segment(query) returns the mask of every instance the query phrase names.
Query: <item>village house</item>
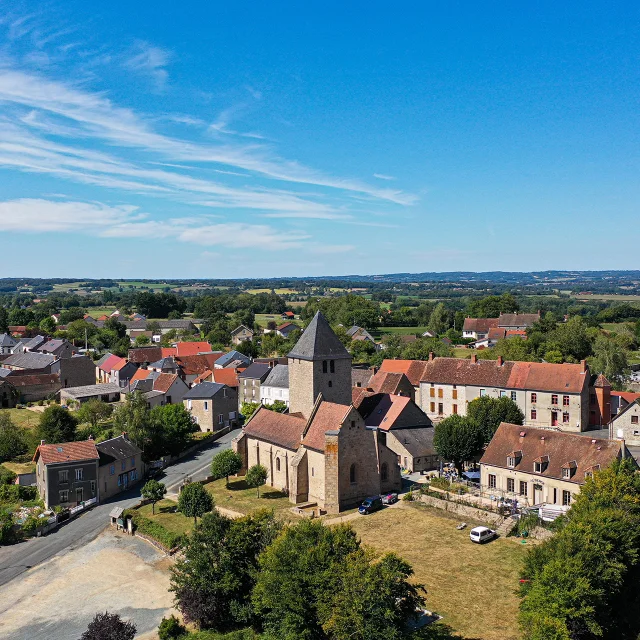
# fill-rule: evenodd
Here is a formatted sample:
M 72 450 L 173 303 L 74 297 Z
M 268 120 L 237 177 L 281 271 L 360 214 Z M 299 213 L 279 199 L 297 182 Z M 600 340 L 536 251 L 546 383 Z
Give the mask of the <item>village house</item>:
M 295 318 L 295 314 L 291 311 L 286 311 L 281 314 L 281 318 L 284 320 L 294 320 Z
M 637 399 L 628 404 L 613 418 L 609 424 L 609 436 L 611 439 L 616 438 L 623 439 L 628 445 L 635 446 L 640 446 L 640 399 Z
M 154 371 L 139 369 L 129 385 L 129 392 L 141 392 L 147 401 L 148 407 L 163 406 L 169 404 L 176 404 L 181 403 L 184 396 L 189 389 L 188 385 L 182 380 L 178 374 L 164 373 L 160 373 Z
M 287 339 L 291 333 L 295 331 L 299 331 L 301 327 L 291 322 L 285 322 L 277 327 L 276 332 L 281 338 Z
M 127 386 L 134 375 L 137 369 L 136 365 L 118 356 L 108 353 L 96 362 L 96 383 L 113 383 L 117 384 L 121 387 Z
M 292 503 L 314 505 L 333 514 L 358 504 L 365 498 L 386 491 L 400 490 L 401 478 L 396 454 L 381 441 L 380 428 L 366 428 L 365 420 L 351 401 L 351 356 L 337 337 L 322 314 L 318 312 L 288 355 L 290 414 L 280 414 L 261 407 L 253 415 L 234 442 L 234 448 L 242 457 L 245 469 L 258 463 L 267 467 L 269 484 L 287 493 Z
M 250 329 L 244 325 L 240 325 L 231 331 L 231 337 L 233 345 L 238 345 L 244 342 L 248 341 L 252 341 L 254 336 L 254 331 Z
M 71 343 L 66 340 L 58 339 L 51 339 L 40 345 L 35 351 L 42 353 L 51 354 L 59 358 L 70 358 L 74 353 L 75 348 Z
M 496 341 L 500 337 L 506 337 L 506 332 L 511 331 L 523 332 L 535 323 L 540 321 L 540 312 L 533 314 L 502 314 L 497 318 L 465 318 L 464 320 L 462 333 L 464 338 L 470 338 L 477 341 L 488 337 L 491 330 L 501 329 L 505 333 L 499 332 L 492 334 Z
M 359 388 L 368 386 L 370 381 L 377 371 L 375 367 L 352 366 L 352 387 L 356 387 Z
M 210 382 L 203 382 L 191 388 L 183 397 L 183 404 L 192 415 L 202 432 L 225 433 L 237 424 L 238 416 L 238 394 L 237 389 L 230 388 L 222 384 Z
M 264 405 L 270 405 L 277 401 L 284 402 L 288 408 L 289 404 L 289 370 L 287 364 L 276 364 L 271 370 L 266 378 L 260 385 L 260 402 Z
M 60 390 L 60 402 L 62 406 L 67 406 L 75 404 L 82 404 L 91 400 L 98 400 L 108 403 L 119 401 L 121 396 L 121 387 L 114 383 L 105 383 L 76 387 L 72 387 Z
M 237 374 L 239 386 L 238 389 L 238 397 L 239 407 L 246 402 L 253 403 L 260 402 L 261 394 L 260 387 L 271 371 L 271 367 L 267 364 L 254 362 L 243 371 Z
M 0 355 L 9 355 L 13 353 L 13 350 L 17 343 L 17 341 L 10 335 L 6 333 L 0 335 Z
M 144 466 L 142 460 L 142 452 L 124 433 L 120 436 L 95 444 L 99 455 L 98 476 L 99 500 L 104 501 L 130 488 L 144 477 Z
M 217 369 L 228 368 L 228 367 L 235 368 L 243 368 L 248 367 L 251 363 L 251 358 L 236 350 L 232 350 L 219 356 L 215 361 L 213 366 Z
M 502 422 L 480 460 L 482 490 L 500 496 L 518 499 L 520 505 L 547 505 L 569 507 L 586 479 L 615 460 L 631 456 L 624 441 L 592 438 L 582 435 L 521 426 Z
M 403 373 L 414 388 L 414 400 L 422 409 L 421 392 L 421 382 L 426 364 L 426 361 L 412 360 L 402 360 L 384 359 L 379 370 L 383 372 Z
M 76 506 L 84 501 L 97 497 L 98 466 L 99 456 L 95 442 L 91 440 L 84 441 L 52 444 L 41 443 L 36 450 L 33 460 L 36 464 L 36 483 L 39 495 L 48 509 L 56 506 L 71 507 Z

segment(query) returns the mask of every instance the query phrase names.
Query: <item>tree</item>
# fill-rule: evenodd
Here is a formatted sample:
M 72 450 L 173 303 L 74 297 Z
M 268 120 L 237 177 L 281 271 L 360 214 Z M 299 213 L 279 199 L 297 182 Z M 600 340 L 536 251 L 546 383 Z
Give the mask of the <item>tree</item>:
M 28 448 L 27 433 L 25 429 L 13 424 L 8 413 L 0 413 L 0 462 L 8 461 L 27 452 Z
M 173 614 L 168 618 L 162 618 L 161 622 L 158 629 L 158 634 L 159 640 L 176 640 L 186 635 L 187 630 Z
M 134 345 L 135 347 L 139 347 L 149 345 L 151 341 L 149 337 L 145 335 L 140 335 L 135 338 Z
M 151 424 L 149 448 L 149 455 L 156 457 L 164 455 L 175 455 L 179 453 L 190 443 L 192 434 L 200 430 L 191 413 L 181 404 L 172 404 L 154 407 L 151 411 L 149 417 Z
M 75 437 L 77 422 L 76 418 L 67 410 L 57 405 L 52 405 L 46 409 L 41 415 L 39 423 L 36 429 L 37 440 L 43 440 L 48 444 L 73 441 Z
M 91 399 L 81 405 L 79 409 L 75 414 L 79 421 L 90 423 L 93 428 L 97 429 L 99 422 L 106 420 L 113 414 L 113 406 L 98 399 Z
M 463 473 L 463 463 L 477 455 L 482 449 L 484 442 L 484 435 L 482 430 L 476 423 L 465 417 L 458 415 L 453 415 L 439 422 L 435 427 L 433 442 L 435 450 L 442 459 L 453 462 L 459 474 Z
M 438 303 L 430 315 L 428 326 L 429 330 L 438 335 L 442 334 L 450 327 L 449 317 L 449 313 L 443 303 Z
M 243 463 L 242 458 L 230 448 L 219 453 L 212 459 L 211 468 L 211 473 L 214 479 L 226 478 L 226 487 L 229 488 L 229 476 L 236 474 L 242 469 Z
M 484 443 L 488 443 L 492 438 L 500 423 L 505 422 L 520 425 L 524 425 L 524 415 L 516 403 L 506 396 L 498 398 L 492 398 L 487 396 L 483 396 L 475 399 L 467 406 L 467 418 L 479 426 L 483 434 Z
M 601 334 L 596 340 L 593 348 L 594 354 L 591 363 L 593 370 L 604 375 L 614 387 L 620 387 L 629 370 L 627 351 L 619 342 L 616 338 L 611 338 Z
M 240 411 L 241 415 L 244 416 L 245 420 L 249 419 L 261 405 L 259 402 L 243 402 L 241 406 Z
M 286 402 L 281 400 L 275 400 L 269 405 L 263 405 L 267 409 L 276 412 L 281 413 L 285 412 L 288 408 Z
M 9 315 L 6 309 L 0 303 L 0 333 L 8 333 L 9 323 Z
M 133 640 L 136 634 L 137 629 L 133 623 L 123 621 L 118 614 L 112 614 L 106 612 L 103 614 L 97 613 L 85 632 L 81 635 L 81 640 Z
M 267 469 L 263 465 L 257 464 L 248 469 L 245 478 L 247 486 L 257 489 L 257 497 L 260 498 L 260 487 L 264 485 L 266 482 L 268 474 Z
M 141 489 L 142 497 L 152 502 L 152 514 L 155 515 L 155 504 L 163 498 L 167 491 L 166 486 L 154 479 L 149 479 Z
M 39 324 L 39 329 L 44 333 L 49 335 L 54 333 L 57 327 L 56 322 L 50 315 L 41 320 Z
M 204 515 L 185 543 L 182 556 L 171 569 L 171 590 L 175 595 L 177 605 L 186 621 L 197 624 L 201 628 L 224 630 L 246 625 L 252 621 L 250 601 L 258 570 L 258 558 L 267 546 L 276 538 L 282 526 L 271 512 L 261 511 L 239 519 L 232 520 L 214 511 Z
M 127 433 L 129 438 L 143 451 L 143 460 L 148 461 L 153 460 L 153 448 L 149 446 L 151 444 L 152 428 L 150 417 L 150 413 L 147 408 L 146 400 L 141 392 L 137 391 L 126 395 L 125 402 L 114 411 L 113 418 L 114 427 L 118 431 Z
M 204 488 L 200 483 L 190 483 L 185 485 L 180 493 L 178 503 L 178 509 L 186 517 L 193 517 L 195 524 L 197 521 L 197 517 L 201 517 L 206 513 L 212 510 L 214 506 L 213 497 Z

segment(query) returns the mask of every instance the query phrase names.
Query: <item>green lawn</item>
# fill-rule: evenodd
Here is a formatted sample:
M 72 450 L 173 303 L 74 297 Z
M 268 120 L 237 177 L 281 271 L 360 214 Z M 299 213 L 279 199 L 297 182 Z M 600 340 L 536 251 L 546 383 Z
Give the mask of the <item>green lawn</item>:
M 152 505 L 148 504 L 141 507 L 138 510 L 140 514 L 161 525 L 171 532 L 178 534 L 189 533 L 193 525 L 193 518 L 187 518 L 177 511 L 177 504 L 174 500 L 164 499 L 155 504 L 155 515 L 152 515 Z
M 230 478 L 230 489 L 226 488 L 224 479 L 208 483 L 205 487 L 212 495 L 217 506 L 246 514 L 262 509 L 274 509 L 277 513 L 282 512 L 283 516 L 289 513 L 292 506 L 287 496 L 281 492 L 269 486 L 265 486 L 260 489 L 260 498 L 257 497 L 256 489 L 248 488 L 243 478 Z
M 11 471 L 17 475 L 22 474 L 30 473 L 34 473 L 36 469 L 35 463 L 31 462 L 20 463 L 14 462 L 5 462 L 0 466 L 3 466 Z
M 419 327 L 381 327 L 376 331 L 381 335 L 389 334 L 406 335 L 417 335 L 419 336 L 427 330 L 427 326 L 423 326 Z
M 10 418 L 14 424 L 30 429 L 35 428 L 39 422 L 41 414 L 27 409 L 0 409 L 0 414 L 9 414 Z
M 457 358 L 470 358 L 474 354 L 478 354 L 479 352 L 478 350 L 469 348 L 453 348 L 453 356 Z
M 514 592 L 518 586 L 518 571 L 527 548 L 511 538 L 499 539 L 484 545 L 472 544 L 469 539 L 470 522 L 465 530 L 456 530 L 459 519 L 439 510 L 416 504 L 410 504 L 405 508 L 386 509 L 373 515 L 355 519 L 350 522 L 364 543 L 383 552 L 393 551 L 413 565 L 415 582 L 426 585 L 427 593 L 426 599 L 428 608 L 443 616 L 443 621 L 467 638 L 487 640 L 515 640 L 520 637 L 517 624 L 518 599 Z

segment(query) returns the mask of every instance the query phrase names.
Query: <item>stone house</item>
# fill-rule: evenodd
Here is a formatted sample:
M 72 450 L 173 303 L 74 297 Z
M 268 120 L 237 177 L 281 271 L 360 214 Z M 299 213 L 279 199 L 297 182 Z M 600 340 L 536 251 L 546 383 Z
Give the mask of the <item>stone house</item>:
M 384 359 L 379 370 L 385 372 L 403 373 L 414 388 L 414 401 L 422 408 L 421 393 L 421 381 L 423 377 L 424 370 L 427 363 L 424 361 L 414 360 Z
M 617 459 L 631 456 L 623 440 L 594 439 L 583 435 L 502 423 L 487 447 L 480 461 L 482 490 L 500 496 L 516 498 L 521 505 L 552 505 L 568 507 L 588 477 Z
M 640 398 L 631 403 L 626 405 L 611 421 L 609 425 L 609 438 L 621 438 L 629 445 L 636 446 L 640 446 Z
M 57 373 L 59 376 L 62 388 L 84 386 L 94 384 L 96 379 L 96 366 L 92 359 L 88 356 L 76 354 L 71 357 L 58 359 L 52 366 L 52 372 Z
M 351 401 L 351 356 L 331 329 L 323 315 L 318 312 L 288 355 L 289 394 L 290 398 L 289 414 L 276 413 L 262 407 L 257 410 L 232 445 L 243 459 L 245 469 L 258 463 L 267 467 L 269 484 L 287 493 L 294 504 L 312 503 L 333 514 L 356 505 L 368 496 L 401 489 L 401 479 L 396 454 L 383 443 L 379 428 L 367 428 L 364 418 Z
M 36 464 L 36 483 L 39 495 L 48 509 L 56 506 L 73 507 L 84 501 L 97 497 L 97 488 L 99 455 L 94 440 L 54 444 L 41 443 L 36 450 L 33 460 Z
M 260 402 L 264 405 L 271 405 L 277 400 L 285 403 L 289 408 L 289 372 L 288 365 L 284 364 L 276 364 L 267 377 L 260 385 Z
M 76 387 L 71 387 L 60 390 L 60 401 L 61 405 L 66 406 L 76 403 L 82 404 L 91 400 L 100 400 L 107 403 L 120 401 L 121 395 L 121 389 L 119 385 L 112 383 L 107 383 L 103 384 L 98 384 Z
M 144 468 L 142 460 L 142 451 L 128 439 L 127 435 L 123 434 L 95 445 L 99 455 L 98 478 L 99 500 L 103 501 L 128 489 L 144 477 Z
M 239 407 L 246 402 L 252 402 L 250 403 L 260 402 L 261 396 L 261 384 L 265 381 L 272 368 L 267 364 L 254 362 L 243 371 L 237 374 L 238 382 L 238 397 Z
M 0 335 L 0 355 L 9 355 L 13 353 L 13 350 L 17 343 L 17 341 L 10 335 L 6 333 Z
M 12 384 L 5 378 L 0 378 L 0 408 L 5 409 L 15 407 L 19 398 L 18 392 Z
M 46 341 L 35 350 L 38 352 L 51 354 L 59 358 L 70 358 L 74 353 L 75 348 L 71 343 L 63 339 L 52 339 Z
M 96 362 L 96 383 L 115 383 L 122 387 L 127 386 L 137 371 L 136 365 L 116 355 L 108 353 Z
M 585 361 L 579 364 L 561 364 L 503 361 L 501 357 L 496 360 L 478 360 L 475 355 L 470 359 L 448 358 L 431 358 L 423 368 L 420 394 L 422 410 L 435 422 L 455 414 L 466 415 L 468 404 L 476 398 L 486 396 L 495 398 L 507 396 L 517 404 L 524 414 L 526 425 L 536 427 L 557 427 L 567 431 L 586 431 L 590 424 L 589 394 L 591 377 Z
M 238 345 L 246 341 L 252 341 L 254 336 L 254 331 L 244 325 L 240 325 L 234 329 L 231 333 L 231 337 L 233 345 Z
M 60 379 L 58 375 L 53 373 L 32 373 L 28 372 L 19 372 L 19 375 L 10 375 L 4 379 L 14 387 L 18 402 L 24 404 L 30 402 L 38 402 L 55 396 L 61 389 Z
M 183 403 L 193 416 L 201 431 L 214 433 L 229 430 L 237 424 L 238 418 L 238 395 L 237 390 L 218 383 L 208 382 L 203 382 L 191 388 L 183 397 Z

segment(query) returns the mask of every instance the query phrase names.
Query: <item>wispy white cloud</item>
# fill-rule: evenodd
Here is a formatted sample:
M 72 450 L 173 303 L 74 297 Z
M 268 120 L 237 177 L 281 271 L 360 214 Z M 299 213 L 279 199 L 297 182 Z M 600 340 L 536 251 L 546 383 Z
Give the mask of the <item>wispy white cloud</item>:
M 383 174 L 375 173 L 372 176 L 378 179 L 389 181 L 393 181 L 397 179 L 393 176 Z
M 137 41 L 131 51 L 128 58 L 124 62 L 124 67 L 135 72 L 149 76 L 153 81 L 158 89 L 164 89 L 168 78 L 168 73 L 165 68 L 169 63 L 171 55 L 168 51 L 145 41 Z

